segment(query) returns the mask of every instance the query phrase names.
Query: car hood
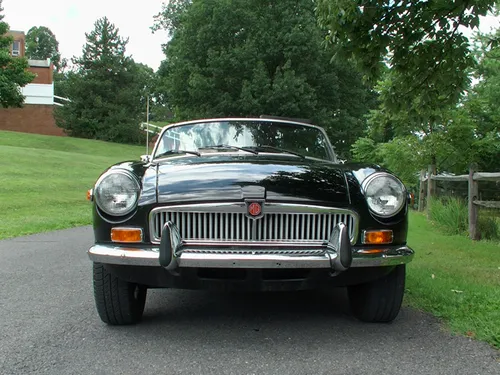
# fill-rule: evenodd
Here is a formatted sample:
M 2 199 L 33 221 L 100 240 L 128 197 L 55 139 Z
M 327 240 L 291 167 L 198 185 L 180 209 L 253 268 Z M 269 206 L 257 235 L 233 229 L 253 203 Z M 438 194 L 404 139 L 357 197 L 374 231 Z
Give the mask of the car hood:
M 156 168 L 157 195 L 159 203 L 180 203 L 218 201 L 237 201 L 247 199 L 265 199 L 269 201 L 293 201 L 334 203 L 346 206 L 349 202 L 349 197 L 345 175 L 340 165 L 322 161 L 285 156 L 267 157 L 259 155 L 251 156 L 211 156 L 170 158 L 150 168 Z

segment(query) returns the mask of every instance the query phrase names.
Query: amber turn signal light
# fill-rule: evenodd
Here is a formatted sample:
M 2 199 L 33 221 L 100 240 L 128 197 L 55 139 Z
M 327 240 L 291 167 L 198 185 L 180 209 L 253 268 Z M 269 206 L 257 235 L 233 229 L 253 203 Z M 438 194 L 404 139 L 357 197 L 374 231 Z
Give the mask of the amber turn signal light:
M 113 242 L 134 243 L 142 241 L 142 229 L 138 228 L 121 228 L 117 227 L 111 229 L 111 239 Z
M 86 198 L 88 201 L 92 201 L 93 199 L 93 189 L 89 189 L 86 194 Z
M 381 230 L 377 231 L 373 230 L 374 231 L 364 231 L 363 236 L 363 243 L 366 244 L 388 244 L 392 243 L 393 239 L 393 234 L 392 230 Z

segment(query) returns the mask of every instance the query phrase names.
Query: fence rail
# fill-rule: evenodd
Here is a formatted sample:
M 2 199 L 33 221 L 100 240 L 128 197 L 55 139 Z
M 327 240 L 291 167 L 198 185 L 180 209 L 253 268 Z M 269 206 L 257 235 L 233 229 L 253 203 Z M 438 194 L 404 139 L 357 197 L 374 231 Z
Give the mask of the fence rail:
M 435 195 L 436 187 L 434 182 L 439 181 L 455 182 L 464 181 L 468 181 L 468 205 L 469 227 L 469 235 L 471 239 L 476 240 L 480 239 L 480 234 L 477 228 L 478 212 L 478 207 L 493 208 L 500 208 L 500 201 L 485 201 L 479 200 L 479 190 L 478 181 L 500 181 L 500 172 L 477 172 L 475 166 L 471 165 L 468 175 L 437 175 L 435 166 L 430 165 L 428 171 L 422 170 L 420 174 L 420 192 L 418 204 L 418 211 L 424 211 L 424 198 L 427 202 L 426 206 L 428 218 L 430 215 L 430 208 L 432 204 L 432 200 Z
M 500 172 L 495 172 L 491 173 L 485 172 L 475 172 L 473 176 L 473 181 L 496 181 L 500 180 Z M 431 175 L 431 180 L 440 181 L 469 181 L 469 175 Z M 428 181 L 428 176 L 421 177 L 421 181 Z
M 483 207 L 488 208 L 500 209 L 500 201 L 484 201 L 476 200 L 472 202 L 475 204 L 475 205 Z
M 151 134 L 156 134 L 160 132 L 162 128 L 162 127 L 147 123 L 144 122 L 139 124 L 140 129 L 147 132 Z

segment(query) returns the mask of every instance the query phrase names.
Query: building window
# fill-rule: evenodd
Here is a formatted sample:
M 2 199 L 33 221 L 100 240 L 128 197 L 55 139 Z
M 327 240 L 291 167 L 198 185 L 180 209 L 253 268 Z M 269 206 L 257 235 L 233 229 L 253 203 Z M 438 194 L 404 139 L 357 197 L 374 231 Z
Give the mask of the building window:
M 21 52 L 20 50 L 21 46 L 21 45 L 20 41 L 15 41 L 13 42 L 12 51 L 12 56 L 20 56 Z

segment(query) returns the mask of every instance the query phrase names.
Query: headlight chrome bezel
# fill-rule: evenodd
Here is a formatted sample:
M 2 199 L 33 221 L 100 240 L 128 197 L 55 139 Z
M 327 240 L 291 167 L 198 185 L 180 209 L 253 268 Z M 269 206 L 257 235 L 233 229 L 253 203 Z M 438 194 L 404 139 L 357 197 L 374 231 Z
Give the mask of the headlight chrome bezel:
M 376 172 L 367 177 L 362 183 L 361 186 L 363 194 L 364 195 L 369 209 L 372 213 L 378 217 L 383 218 L 390 218 L 396 216 L 402 210 L 405 205 L 406 201 L 407 191 L 405 186 L 400 179 L 393 175 L 389 173 L 385 172 Z M 368 199 L 367 192 L 369 185 L 379 178 L 384 178 L 389 179 L 397 183 L 401 189 L 401 201 L 397 207 L 393 212 L 389 213 L 382 213 L 374 209 L 370 203 Z
M 93 191 L 94 195 L 94 200 L 99 210 L 105 214 L 114 217 L 122 217 L 128 215 L 136 209 L 140 193 L 140 185 L 138 180 L 133 174 L 128 171 L 124 170 L 111 170 L 106 172 L 99 178 L 95 184 Z M 128 178 L 135 186 L 135 198 L 133 203 L 124 211 L 118 213 L 116 212 L 112 212 L 105 208 L 100 200 L 101 200 L 99 187 L 102 182 L 107 178 L 115 174 L 119 174 L 124 176 Z

